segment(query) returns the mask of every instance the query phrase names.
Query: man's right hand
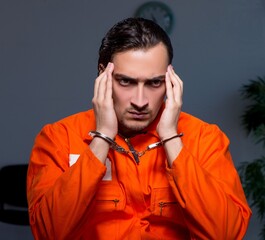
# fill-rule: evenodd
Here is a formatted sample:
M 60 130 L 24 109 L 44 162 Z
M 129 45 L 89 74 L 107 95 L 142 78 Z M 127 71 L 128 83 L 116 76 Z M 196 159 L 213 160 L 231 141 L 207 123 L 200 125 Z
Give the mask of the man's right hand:
M 94 96 L 92 100 L 94 110 L 96 119 L 96 131 L 100 132 L 104 134 L 113 139 L 116 135 L 118 131 L 118 126 L 116 114 L 114 108 L 113 100 L 112 95 L 112 73 L 114 69 L 114 64 L 109 62 L 106 68 L 103 72 L 102 71 L 95 81 L 94 90 Z

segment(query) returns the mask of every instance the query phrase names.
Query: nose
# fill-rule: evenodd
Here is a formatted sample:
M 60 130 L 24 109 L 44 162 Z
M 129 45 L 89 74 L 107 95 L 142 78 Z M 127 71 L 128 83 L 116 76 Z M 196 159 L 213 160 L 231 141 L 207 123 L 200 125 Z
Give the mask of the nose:
M 148 105 L 148 98 L 146 94 L 146 90 L 144 86 L 145 85 L 139 84 L 133 90 L 132 89 L 133 93 L 131 100 L 131 105 L 135 107 L 136 109 L 140 110 L 146 108 Z

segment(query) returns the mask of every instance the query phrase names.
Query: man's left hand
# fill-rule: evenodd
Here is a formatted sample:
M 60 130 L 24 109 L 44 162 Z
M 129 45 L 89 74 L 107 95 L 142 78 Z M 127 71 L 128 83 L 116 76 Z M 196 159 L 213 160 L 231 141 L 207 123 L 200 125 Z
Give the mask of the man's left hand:
M 165 77 L 166 89 L 166 97 L 165 108 L 161 116 L 160 121 L 157 127 L 157 131 L 159 135 L 160 139 L 165 139 L 170 137 L 176 134 L 177 132 L 177 125 L 182 106 L 183 86 L 183 82 L 175 72 L 172 66 L 173 65 L 169 65 L 167 69 L 166 78 Z

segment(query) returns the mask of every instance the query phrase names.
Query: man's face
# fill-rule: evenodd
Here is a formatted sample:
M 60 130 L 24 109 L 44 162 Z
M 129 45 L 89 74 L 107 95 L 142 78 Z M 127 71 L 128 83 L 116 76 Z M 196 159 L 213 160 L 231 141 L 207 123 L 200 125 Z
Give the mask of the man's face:
M 117 117 L 119 125 L 119 132 L 127 136 L 132 136 L 145 129 L 156 117 L 163 102 L 166 90 L 165 83 L 165 76 L 168 65 L 168 57 L 166 48 L 163 44 L 159 44 L 154 47 L 146 50 L 145 49 L 131 50 L 115 54 L 113 58 L 114 67 L 113 76 L 113 95 L 114 107 Z

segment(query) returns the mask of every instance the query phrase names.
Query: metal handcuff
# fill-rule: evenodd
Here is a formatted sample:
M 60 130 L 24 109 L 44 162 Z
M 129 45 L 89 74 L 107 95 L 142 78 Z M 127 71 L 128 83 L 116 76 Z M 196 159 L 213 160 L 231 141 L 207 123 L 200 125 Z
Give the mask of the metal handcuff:
M 168 141 L 175 138 L 181 137 L 185 134 L 181 133 L 174 135 L 173 136 L 155 143 L 148 145 L 145 150 L 139 152 L 131 150 L 126 150 L 115 142 L 115 141 L 106 135 L 100 132 L 96 131 L 90 131 L 89 134 L 92 137 L 98 137 L 104 140 L 109 143 L 111 148 L 117 152 L 126 154 L 131 153 L 135 154 L 136 153 L 138 157 L 139 157 L 143 156 L 146 152 L 152 149 L 159 147 L 163 145 Z

